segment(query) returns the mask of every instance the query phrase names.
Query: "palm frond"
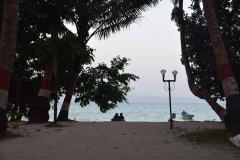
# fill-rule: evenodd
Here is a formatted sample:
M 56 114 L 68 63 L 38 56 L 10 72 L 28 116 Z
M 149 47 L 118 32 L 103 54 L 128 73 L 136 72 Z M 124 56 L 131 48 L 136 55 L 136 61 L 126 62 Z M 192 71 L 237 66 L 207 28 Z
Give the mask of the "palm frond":
M 78 21 L 76 24 L 78 31 L 82 28 L 77 26 L 82 25 L 83 21 L 87 21 L 87 30 L 92 29 L 94 29 L 94 32 L 89 36 L 87 42 L 92 36 L 96 35 L 99 39 L 104 39 L 109 37 L 111 33 L 115 33 L 121 29 L 126 28 L 131 24 L 137 21 L 141 17 L 141 13 L 151 7 L 156 5 L 160 0 L 100 0 L 86 1 L 82 0 L 84 1 L 79 1 L 79 2 L 76 7 L 76 13 Z

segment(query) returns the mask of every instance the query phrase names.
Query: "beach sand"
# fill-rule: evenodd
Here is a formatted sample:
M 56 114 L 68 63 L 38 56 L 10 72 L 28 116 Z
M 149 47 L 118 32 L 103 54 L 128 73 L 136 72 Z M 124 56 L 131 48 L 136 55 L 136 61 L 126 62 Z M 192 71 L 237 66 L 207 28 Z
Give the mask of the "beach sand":
M 206 128 L 224 128 L 224 124 L 217 122 L 173 122 L 173 129 L 169 129 L 169 123 L 165 122 L 58 122 L 58 124 L 69 125 L 68 127 L 56 128 L 57 127 L 49 128 L 45 127 L 46 124 L 26 124 L 23 122 L 10 122 L 9 126 L 19 125 L 19 131 L 16 131 L 23 135 L 23 137 L 4 140 L 0 142 L 0 160 L 157 160 L 161 159 L 168 160 L 175 160 L 179 159 L 186 160 L 239 160 L 240 158 L 240 149 L 231 144 L 223 146 L 218 144 L 200 144 L 195 142 L 191 142 L 178 137 L 187 131 L 200 130 Z

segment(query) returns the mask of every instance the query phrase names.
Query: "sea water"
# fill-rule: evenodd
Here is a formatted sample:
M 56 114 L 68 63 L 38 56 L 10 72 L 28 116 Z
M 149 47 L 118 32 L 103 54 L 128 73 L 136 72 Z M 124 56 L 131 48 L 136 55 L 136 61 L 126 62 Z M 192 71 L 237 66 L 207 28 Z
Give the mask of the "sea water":
M 123 113 L 126 121 L 131 122 L 168 122 L 170 115 L 170 105 L 167 103 L 123 103 L 118 104 L 118 107 L 108 111 L 106 113 L 102 113 L 99 108 L 95 103 L 90 103 L 87 107 L 82 107 L 78 104 L 74 103 L 71 103 L 69 111 L 69 119 L 78 121 L 91 122 L 95 121 L 97 122 L 110 121 L 116 113 Z M 221 121 L 217 115 L 208 104 L 204 103 L 174 103 L 171 105 L 172 113 L 176 113 L 176 118 L 173 119 L 176 121 L 186 121 L 182 119 L 181 112 L 184 110 L 190 114 L 194 115 L 192 121 Z M 51 108 L 49 112 L 50 116 L 50 120 L 48 121 L 53 121 L 54 112 Z M 61 107 L 61 102 L 58 105 L 58 114 Z

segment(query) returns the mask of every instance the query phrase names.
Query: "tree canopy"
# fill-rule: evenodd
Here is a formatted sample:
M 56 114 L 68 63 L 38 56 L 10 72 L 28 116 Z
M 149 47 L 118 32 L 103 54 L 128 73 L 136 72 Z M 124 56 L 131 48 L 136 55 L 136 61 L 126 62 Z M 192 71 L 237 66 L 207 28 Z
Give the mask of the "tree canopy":
M 191 14 L 184 13 L 184 20 L 186 39 L 186 53 L 188 57 L 189 61 L 191 65 L 191 69 L 194 77 L 194 83 L 200 88 L 217 100 L 225 100 L 224 94 L 218 72 L 212 44 L 204 15 L 204 11 L 200 6 L 200 0 L 193 0 L 193 2 L 189 9 L 193 10 Z M 239 46 L 240 40 L 239 38 L 240 34 L 239 26 L 240 28 L 239 12 L 240 2 L 236 0 L 230 0 L 222 1 L 214 0 L 213 3 L 217 18 L 221 31 L 224 41 L 225 46 L 232 69 L 238 85 L 240 85 L 240 78 L 239 74 L 240 68 L 239 54 L 240 48 Z M 176 22 L 180 20 L 178 11 L 176 8 L 173 12 L 172 17 Z
M 86 45 L 91 37 L 96 36 L 100 39 L 107 38 L 113 33 L 115 33 L 135 22 L 141 18 L 141 12 L 147 10 L 148 8 L 157 4 L 159 0 L 131 0 L 127 1 L 121 0 L 65 0 L 58 1 L 54 0 L 50 1 L 40 0 L 36 2 L 29 0 L 20 0 L 19 18 L 16 59 L 12 73 L 10 89 L 9 88 L 8 109 L 10 110 L 15 106 L 19 106 L 21 112 L 27 113 L 29 105 L 33 103 L 36 96 L 44 74 L 44 68 L 48 59 L 48 55 L 54 52 L 58 52 L 58 73 L 60 73 L 58 77 L 58 97 L 62 96 L 66 91 L 69 80 L 74 70 L 74 61 L 78 56 L 81 62 L 81 66 L 91 63 L 94 59 L 93 49 Z M 116 67 L 107 67 L 106 64 L 100 64 L 96 68 L 88 67 L 80 74 L 75 92 L 77 96 L 76 102 L 80 102 L 81 106 L 87 105 L 91 101 L 96 102 L 99 106 L 101 111 L 104 112 L 117 106 L 117 102 L 121 102 L 126 101 L 126 95 L 131 89 L 129 86 L 130 79 L 134 81 L 139 78 L 133 74 L 124 73 L 124 68 L 128 63 L 129 59 L 117 57 L 112 62 Z M 65 25 L 65 23 L 70 23 L 76 26 L 77 30 L 77 34 L 72 33 Z M 52 42 L 51 35 L 53 30 L 57 30 L 59 39 Z M 50 100 L 52 100 L 54 92 L 52 87 L 51 89 Z M 0 12 L 0 21 L 2 24 L 2 12 Z M 96 87 L 94 93 L 91 87 Z M 4 5 L 1 0 L 0 8 Z M 93 31 L 89 34 L 90 29 Z M 80 92 L 85 89 L 84 93 Z M 83 47 L 82 43 L 86 44 Z M 85 83 L 91 81 L 91 83 Z M 99 93 L 104 92 L 104 94 Z

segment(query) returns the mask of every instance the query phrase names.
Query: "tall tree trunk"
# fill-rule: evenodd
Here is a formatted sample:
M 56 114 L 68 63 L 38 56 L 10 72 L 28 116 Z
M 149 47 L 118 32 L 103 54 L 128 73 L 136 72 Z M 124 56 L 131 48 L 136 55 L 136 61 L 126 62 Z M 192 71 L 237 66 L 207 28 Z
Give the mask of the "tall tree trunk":
M 17 39 L 18 18 L 19 6 L 19 0 L 4 0 L 3 18 L 2 25 L 2 29 L 0 43 L 0 132 L 2 132 L 6 131 L 7 127 L 7 122 L 8 120 L 6 116 L 6 112 L 8 99 L 8 91 L 10 82 L 11 72 L 15 58 L 15 54 Z
M 58 81 L 57 66 L 58 62 L 57 61 L 57 53 L 55 53 L 54 58 L 54 122 L 56 125 L 57 121 L 57 111 L 58 97 L 57 95 L 58 91 Z
M 47 63 L 45 68 L 44 75 L 40 89 L 36 98 L 35 103 L 34 105 L 30 106 L 29 117 L 29 123 L 41 123 L 48 122 L 49 118 L 49 116 L 48 112 L 50 108 L 49 100 L 49 96 L 51 80 L 52 76 L 54 60 L 54 54 L 50 54 L 48 57 Z
M 225 125 L 227 130 L 233 130 L 237 128 L 240 128 L 240 96 L 238 86 L 232 72 L 230 64 L 228 59 L 226 50 L 223 41 L 221 33 L 213 7 L 212 0 L 202 0 L 206 19 L 208 24 L 208 27 L 211 38 L 211 40 L 213 47 L 216 60 L 219 74 L 223 88 L 226 99 L 226 103 L 227 113 L 224 119 Z
M 194 77 L 193 77 L 189 62 L 188 58 L 186 54 L 186 50 L 185 33 L 185 29 L 183 17 L 183 0 L 179 0 L 179 8 L 181 12 L 180 22 L 179 24 L 180 30 L 181 48 L 182 56 L 184 63 L 185 69 L 187 76 L 188 80 L 188 84 L 190 89 L 193 94 L 201 99 L 204 99 L 211 107 L 219 117 L 222 121 L 224 121 L 224 117 L 226 113 L 226 110 L 217 103 L 216 100 L 212 99 L 211 96 L 202 90 L 194 84 Z
M 75 60 L 74 65 L 74 69 L 71 80 L 69 84 L 69 86 L 65 96 L 64 101 L 62 105 L 61 110 L 59 113 L 58 117 L 58 121 L 66 121 L 70 120 L 68 118 L 68 114 L 71 101 L 74 90 L 78 79 L 79 74 L 81 70 L 80 68 L 81 66 L 79 57 L 78 56 Z
M 14 106 L 11 111 L 11 117 L 10 121 L 15 121 L 18 115 L 17 116 L 17 111 L 19 108 L 20 95 L 21 87 L 23 82 L 25 69 L 25 62 L 22 63 L 24 64 L 21 64 L 22 62 L 18 62 L 19 65 L 21 69 L 20 71 L 20 75 L 17 83 L 16 90 L 15 101 Z
M 61 121 L 69 121 L 68 117 L 70 104 L 71 102 L 72 97 L 74 90 L 75 89 L 79 74 L 81 70 L 81 66 L 84 64 L 81 64 L 79 55 L 78 57 L 77 55 L 74 63 L 73 73 L 71 79 L 65 98 L 58 116 L 58 120 Z M 80 44 L 80 46 L 83 48 L 81 49 L 86 49 L 86 38 L 88 35 L 87 27 L 87 23 L 85 21 L 85 24 L 83 19 L 82 18 L 80 25 L 80 29 L 78 29 L 78 37 Z
M 19 114 L 18 114 L 16 119 L 17 121 L 21 121 L 23 114 L 26 118 L 27 112 L 27 105 L 28 107 L 27 101 L 28 97 L 27 99 L 27 94 L 30 94 L 26 91 L 28 90 L 26 83 L 28 83 L 30 82 L 27 82 L 23 83 L 22 82 L 22 87 L 24 87 L 24 89 L 21 89 L 20 96 L 21 94 L 19 103 L 19 107 L 18 111 L 19 109 Z M 29 77 L 27 78 L 26 76 L 26 79 L 29 79 Z M 24 82 L 24 80 L 22 81 Z
M 49 118 L 49 114 L 48 112 L 50 108 L 49 99 L 50 87 L 52 76 L 54 65 L 54 60 L 55 54 L 53 53 L 51 53 L 48 58 L 44 73 L 44 75 L 40 89 L 34 105 L 33 104 L 30 108 L 29 115 L 29 123 L 41 123 L 48 122 Z M 52 41 L 55 41 L 58 37 L 58 32 L 54 31 L 51 34 L 52 37 Z

